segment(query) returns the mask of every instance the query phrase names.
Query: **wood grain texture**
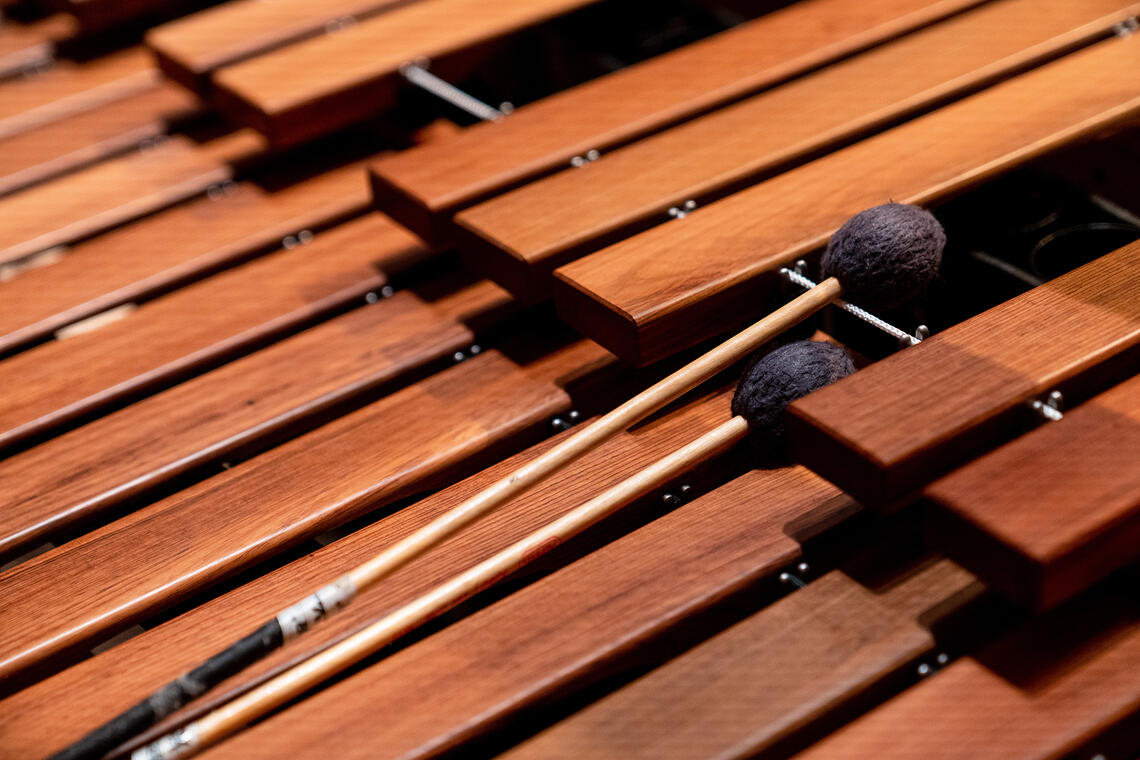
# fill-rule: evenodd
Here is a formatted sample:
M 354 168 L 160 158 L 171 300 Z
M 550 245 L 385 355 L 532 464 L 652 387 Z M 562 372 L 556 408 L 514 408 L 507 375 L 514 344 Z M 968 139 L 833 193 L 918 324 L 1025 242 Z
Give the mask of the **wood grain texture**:
M 317 231 L 367 209 L 368 195 L 360 164 L 353 164 L 277 189 L 266 189 L 248 181 L 239 182 L 221 198 L 204 197 L 157 213 L 71 246 L 66 256 L 50 266 L 27 271 L 8 282 L 0 283 L 0 352 L 6 352 L 47 337 L 59 328 L 116 306 L 154 295 L 258 252 L 279 247 L 283 238 L 305 229 Z
M 456 216 L 456 244 L 474 266 L 519 296 L 546 296 L 551 291 L 553 269 L 605 244 L 669 219 L 668 209 L 694 199 L 703 204 L 772 171 L 950 97 L 956 96 L 1100 36 L 1113 25 L 1140 12 L 1140 3 L 1116 0 L 1073 3 L 1068 0 L 1011 0 L 990 4 L 752 98 L 602 156 L 585 171 L 565 171 L 464 210 Z
M 412 758 L 436 755 L 505 722 L 519 710 L 553 694 L 565 695 L 620 659 L 731 593 L 747 588 L 799 556 L 799 544 L 783 532 L 785 522 L 814 513 L 820 520 L 850 505 L 831 487 L 800 468 L 751 472 L 513 595 L 335 685 L 201 755 L 206 758 L 275 756 L 287 746 L 296 758 L 335 755 L 346 758 Z
M 824 244 L 832 232 L 857 211 L 888 201 L 928 203 L 975 184 L 1140 111 L 1140 87 L 1120 79 L 1118 72 L 1140 64 L 1140 47 L 1133 38 L 1103 42 L 769 180 L 696 211 L 680 222 L 662 225 L 559 268 L 555 296 L 564 319 L 624 358 L 643 365 L 755 318 L 764 288 L 775 282 L 778 267 Z
M 1096 583 L 1113 570 L 1137 560 L 1140 539 L 1140 382 L 1138 375 L 1070 411 L 1057 424 L 1047 424 L 966 465 L 929 486 L 924 494 L 938 506 L 932 517 L 931 539 L 940 549 L 977 570 L 986 582 L 1026 605 L 1038 609 L 1049 608 Z
M 61 530 L 211 462 L 221 461 L 233 453 L 256 451 L 312 420 L 475 342 L 475 335 L 460 319 L 485 319 L 510 301 L 503 291 L 486 282 L 465 288 L 431 303 L 407 291 L 326 322 L 279 343 L 0 462 L 0 481 L 7 484 L 0 502 L 0 555 L 14 555 L 48 539 Z
M 1077 398 L 1140 371 L 1140 302 L 1135 293 L 1135 277 L 1140 268 L 1140 242 L 1114 252 L 953 327 L 912 348 L 898 353 L 790 405 L 787 429 L 793 456 L 869 504 L 883 505 L 902 500 L 939 475 L 1041 420 L 1028 404 L 1056 388 Z
M 340 33 L 308 40 L 223 69 L 215 75 L 215 101 L 220 108 L 265 134 L 277 145 L 302 141 L 378 114 L 390 106 L 399 83 L 398 66 L 424 55 L 432 60 L 433 72 L 445 78 L 455 78 L 452 63 L 464 52 L 587 5 L 597 0 L 422 0 L 360 22 Z
M 115 402 L 159 388 L 206 369 L 337 312 L 383 286 L 388 281 L 382 269 L 424 255 L 415 238 L 378 215 L 371 215 L 325 232 L 311 244 L 262 258 L 147 303 L 127 316 L 94 331 L 34 348 L 0 362 L 0 380 L 9 390 L 0 402 L 0 447 L 9 446 Z
M 604 352 L 592 344 L 582 342 L 523 367 L 492 350 L 386 397 L 199 484 L 101 528 L 0 575 L 0 605 L 11 622 L 0 635 L 0 679 L 11 678 L 75 647 L 87 647 L 230 575 L 381 506 L 435 486 L 469 459 L 486 462 L 488 452 L 535 428 L 569 407 L 570 397 L 553 380 L 599 359 Z M 33 591 L 68 578 L 83 592 L 46 597 Z
M 203 193 L 209 186 L 230 179 L 233 175 L 232 162 L 250 157 L 264 149 L 260 138 L 250 131 L 241 131 L 199 145 L 183 135 L 170 137 L 156 147 L 109 160 L 55 180 L 0 199 L 0 215 L 6 222 L 0 230 L 0 263 L 10 262 L 50 248 L 75 241 Z
M 627 142 L 873 44 L 977 3 L 973 0 L 878 0 L 856 3 L 839 0 L 805 0 L 695 43 L 518 108 L 507 120 L 470 127 L 444 145 L 426 146 L 376 161 L 371 170 L 376 205 L 435 246 L 447 242 L 452 233 L 450 218 L 459 210 L 543 174 L 567 167 L 572 157 Z
M 123 709 L 217 649 L 220 643 L 237 637 L 338 574 L 381 551 L 550 447 L 552 439 L 495 465 L 446 490 L 407 507 L 308 556 L 230 592 L 133 639 L 0 702 L 0 747 L 8 758 L 39 758 L 64 745 L 119 709 Z M 332 643 L 381 614 L 412 599 L 451 576 L 474 565 L 722 421 L 727 413 L 728 397 L 722 393 L 673 411 L 665 420 L 621 434 L 434 551 L 422 557 L 324 623 L 226 683 L 166 723 L 182 722 L 232 693 L 264 679 L 291 663 Z
M 27 78 L 0 83 L 0 137 L 6 137 L 130 95 L 135 95 L 159 85 L 159 74 L 154 68 L 147 52 L 142 47 L 134 47 L 82 64 L 65 61 L 58 61 L 46 72 Z
M 944 560 L 897 581 L 921 584 L 916 600 L 897 606 L 891 588 L 877 594 L 840 571 L 833 571 L 591 705 L 501 756 L 505 760 L 532 758 L 664 758 L 686 760 L 749 758 L 770 750 L 834 712 L 855 702 L 867 691 L 929 653 L 936 643 L 919 616 L 938 607 L 940 616 L 963 603 L 973 577 Z
M 366 18 L 414 0 L 318 0 L 233 0 L 153 29 L 146 36 L 147 46 L 155 53 L 158 64 L 169 77 L 198 92 L 207 92 L 210 77 L 215 70 L 307 38 L 325 34 L 328 26 Z
M 171 85 L 160 85 L 153 88 L 8 137 L 0 140 L 0 194 L 6 194 L 127 151 L 145 140 L 152 140 L 166 134 L 171 120 L 183 117 L 197 109 L 197 102 L 182 90 Z
M 1131 589 L 1106 590 L 1035 621 L 977 653 L 957 661 L 795 757 L 799 760 L 849 759 L 854 760 L 911 760 L 918 757 L 934 760 L 1032 760 L 1064 757 L 1096 738 L 1140 707 L 1140 678 L 1134 665 L 1140 655 L 1140 613 Z M 1127 758 L 1137 749 L 1133 733 L 1132 753 L 1113 755 Z

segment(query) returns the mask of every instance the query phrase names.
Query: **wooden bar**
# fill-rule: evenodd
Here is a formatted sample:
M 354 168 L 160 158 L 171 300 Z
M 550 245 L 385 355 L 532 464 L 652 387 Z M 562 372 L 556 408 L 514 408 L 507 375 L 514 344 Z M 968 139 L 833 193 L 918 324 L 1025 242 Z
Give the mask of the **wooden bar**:
M 776 269 L 822 246 L 843 221 L 863 209 L 891 200 L 924 204 L 942 199 L 1140 111 L 1140 85 L 1120 79 L 1119 72 L 1140 65 L 1140 46 L 1135 39 L 1114 39 L 1086 49 L 694 211 L 681 222 L 662 225 L 559 268 L 555 294 L 562 318 L 625 359 L 642 365 L 757 318 L 764 289 L 777 282 Z
M 936 643 L 928 628 L 970 599 L 971 576 L 946 560 L 894 579 L 897 586 L 872 591 L 842 572 L 833 571 L 591 705 L 500 756 L 504 760 L 538 758 L 702 760 L 713 757 L 724 760 L 751 758 L 778 747 L 782 750 L 840 710 L 848 711 L 887 681 L 932 655 Z
M 29 23 L 21 23 L 5 18 L 0 26 L 0 78 L 14 76 L 33 70 L 38 66 L 50 64 L 55 54 L 56 43 L 75 34 L 74 20 L 66 15 L 59 14 Z
M 571 159 L 592 149 L 603 151 L 697 115 L 798 74 L 977 4 L 976 0 L 878 0 L 854 3 L 843 0 L 804 0 L 708 38 L 524 106 L 497 123 L 473 125 L 445 144 L 422 147 L 377 161 L 371 169 L 376 206 L 433 245 L 447 244 L 452 234 L 451 217 L 460 210 L 544 174 L 568 167 Z
M 797 760 L 820 760 L 838 758 L 897 760 L 1025 760 L 1073 756 L 1068 753 L 1083 750 L 1077 757 L 1093 757 L 1099 750 L 1096 739 L 1126 720 L 1140 702 L 1140 674 L 1134 666 L 1140 656 L 1140 613 L 1133 587 L 1107 589 L 1036 620 L 971 656 L 957 661 L 797 756 Z M 1106 757 L 1132 757 L 1140 747 L 1134 725 L 1117 752 L 1105 748 Z
M 0 283 L 0 354 L 46 338 L 66 325 L 129 302 L 145 299 L 257 253 L 278 248 L 284 238 L 306 229 L 314 233 L 367 209 L 368 196 L 360 164 L 352 164 L 279 189 L 267 189 L 247 181 L 238 182 L 216 198 L 203 197 L 143 218 L 70 247 L 66 255 L 52 265 L 23 272 L 9 282 Z
M 200 755 L 208 759 L 277 757 L 288 746 L 293 757 L 422 758 L 452 750 L 515 717 L 519 711 L 556 695 L 564 696 L 614 668 L 733 593 L 746 592 L 800 556 L 800 544 L 782 529 L 791 519 L 829 521 L 852 505 L 830 486 L 799 467 L 749 473 L 477 613 L 377 663 Z
M 549 448 L 549 440 L 347 536 L 314 553 L 195 608 L 154 629 L 0 701 L 0 749 L 13 760 L 44 757 L 140 699 L 218 649 L 350 567 L 375 554 Z M 166 722 L 182 721 L 236 692 L 261 681 L 292 662 L 322 648 L 385 612 L 424 593 L 437 583 L 472 566 L 716 425 L 727 412 L 727 398 L 721 394 L 674 411 L 664 420 L 618 436 L 461 533 L 435 551 L 426 554 L 322 624 L 225 683 Z
M 553 269 L 611 242 L 670 219 L 668 210 L 694 200 L 701 205 L 778 170 L 951 97 L 956 97 L 1104 35 L 1114 25 L 1140 12 L 1140 3 L 1128 0 L 1096 0 L 1076 4 L 1067 0 L 1007 0 L 982 7 L 737 104 L 602 156 L 585 171 L 565 171 L 460 212 L 456 217 L 456 245 L 477 270 L 488 275 L 518 296 L 541 297 L 551 293 Z
M 978 571 L 984 581 L 1023 604 L 1038 610 L 1050 608 L 1100 581 L 1103 577 L 1140 557 L 1140 393 L 1140 377 L 1134 377 L 1068 412 L 1057 424 L 1047 424 L 966 465 L 932 484 L 924 494 L 938 506 L 932 514 L 930 537 L 938 548 Z
M 432 302 L 406 291 L 329 321 L 0 462 L 0 480 L 10 484 L 0 498 L 0 556 L 16 556 L 95 515 L 126 503 L 137 503 L 143 495 L 171 481 L 237 454 L 245 457 L 276 442 L 419 369 L 472 345 L 477 337 L 462 320 L 489 323 L 510 304 L 506 293 L 487 282 L 466 287 Z M 60 472 L 70 473 L 61 483 Z
M 842 381 L 791 404 L 786 428 L 794 457 L 869 504 L 885 506 L 908 498 L 936 477 L 1041 421 L 1029 403 L 1057 388 L 1075 401 L 1140 371 L 1140 300 L 1135 297 L 1135 281 L 1140 268 L 1140 241 L 1105 256 L 883 360 Z
M 420 57 L 431 58 L 433 73 L 451 80 L 470 63 L 459 61 L 466 52 L 598 1 L 594 0 L 422 0 L 356 24 L 340 33 L 303 41 L 291 46 L 221 70 L 215 76 L 215 100 L 219 107 L 239 120 L 258 129 L 276 145 L 293 144 L 374 116 L 391 106 L 400 83 L 399 66 Z
M 0 195 L 10 193 L 125 152 L 147 140 L 153 140 L 166 134 L 171 121 L 186 117 L 198 107 L 197 102 L 185 92 L 171 85 L 161 85 L 153 88 L 0 140 Z
M 216 70 L 307 38 L 323 35 L 330 26 L 343 26 L 415 0 L 279 0 L 269 3 L 258 0 L 232 0 L 223 4 L 152 29 L 147 35 L 146 44 L 155 53 L 158 64 L 167 75 L 184 86 L 203 94 L 208 91 L 210 77 Z
M 117 28 L 145 25 L 209 4 L 209 0 L 47 0 L 51 5 L 74 16 L 82 27 L 85 34 L 92 34 L 111 31 Z
M 382 268 L 397 266 L 425 255 L 412 236 L 378 215 L 372 215 L 323 233 L 312 244 L 265 257 L 143 305 L 129 315 L 89 333 L 37 347 L 0 362 L 0 381 L 8 390 L 0 401 L 0 448 L 42 436 L 58 426 L 94 413 L 104 406 L 150 392 L 207 369 L 347 308 L 388 282 Z
M 0 84 L 0 138 L 35 128 L 55 120 L 154 88 L 159 82 L 159 76 L 147 52 L 142 47 L 135 47 L 82 64 L 59 60 L 47 71 L 37 75 Z
M 7 602 L 8 622 L 0 633 L 0 679 L 13 678 L 78 648 L 87 648 L 228 576 L 386 504 L 442 484 L 456 469 L 487 463 L 492 452 L 529 433 L 569 407 L 570 398 L 554 380 L 599 360 L 605 353 L 589 342 L 580 342 L 522 367 L 497 351 L 489 351 L 395 393 L 201 483 L 0 574 L 0 593 Z M 73 583 L 80 593 L 51 595 L 34 592 L 47 584 Z
M 185 136 L 171 136 L 156 147 L 109 160 L 75 173 L 0 199 L 0 215 L 6 222 L 0 229 L 0 264 L 11 262 L 47 249 L 81 239 L 205 192 L 209 186 L 229 180 L 234 174 L 232 163 L 252 156 L 264 149 L 260 137 L 249 131 L 244 130 L 198 145 Z

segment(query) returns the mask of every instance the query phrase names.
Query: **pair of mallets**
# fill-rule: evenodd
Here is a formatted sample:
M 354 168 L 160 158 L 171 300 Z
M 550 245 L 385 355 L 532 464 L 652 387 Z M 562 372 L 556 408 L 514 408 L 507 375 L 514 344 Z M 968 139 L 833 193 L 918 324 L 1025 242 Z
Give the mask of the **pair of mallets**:
M 913 206 L 892 203 L 866 210 L 849 220 L 831 239 L 821 262 L 826 279 L 768 316 L 570 436 L 550 450 L 306 598 L 284 610 L 257 629 L 54 756 L 54 760 L 101 757 L 344 606 L 359 593 L 623 430 L 628 428 L 736 362 L 845 293 L 872 307 L 890 307 L 917 296 L 937 271 L 946 237 L 932 214 Z M 229 702 L 191 724 L 133 753 L 134 760 L 172 760 L 214 744 L 271 710 L 300 695 L 376 651 L 632 501 L 751 434 L 763 447 L 781 446 L 784 410 L 791 401 L 850 374 L 854 368 L 844 350 L 826 343 L 802 341 L 777 349 L 750 367 L 734 395 L 730 420 L 520 541 L 388 615 Z

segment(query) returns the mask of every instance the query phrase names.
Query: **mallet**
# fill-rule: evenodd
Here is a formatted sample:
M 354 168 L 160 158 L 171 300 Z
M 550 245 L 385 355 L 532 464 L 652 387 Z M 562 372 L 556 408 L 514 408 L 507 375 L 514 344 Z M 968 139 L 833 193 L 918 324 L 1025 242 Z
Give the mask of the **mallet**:
M 941 227 L 929 212 L 914 206 L 891 203 L 864 211 L 852 218 L 831 238 L 822 262 L 825 280 L 730 339 L 573 434 L 552 449 L 299 602 L 283 610 L 258 628 L 52 757 L 57 760 L 100 757 L 166 717 L 222 681 L 301 634 L 318 621 L 346 605 L 356 595 L 608 439 L 671 402 L 841 296 L 876 306 L 893 306 L 918 295 L 937 271 L 946 239 Z
M 132 760 L 169 760 L 187 755 L 215 744 L 273 709 L 297 697 L 515 571 L 638 498 L 749 435 L 768 452 L 783 447 L 783 416 L 788 403 L 855 371 L 844 349 L 825 342 L 799 341 L 774 350 L 749 368 L 734 394 L 732 418 L 683 447 L 454 578 L 181 729 L 133 753 Z

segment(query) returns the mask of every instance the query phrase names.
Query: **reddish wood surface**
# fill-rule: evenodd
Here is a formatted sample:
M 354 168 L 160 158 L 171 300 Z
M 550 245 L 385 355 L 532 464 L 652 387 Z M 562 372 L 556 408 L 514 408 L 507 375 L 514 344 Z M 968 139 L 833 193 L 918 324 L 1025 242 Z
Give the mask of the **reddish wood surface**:
M 267 446 L 302 424 L 398 379 L 408 372 L 474 344 L 476 335 L 460 319 L 485 319 L 510 302 L 504 291 L 488 283 L 467 287 L 429 303 L 408 290 L 335 319 L 0 462 L 0 480 L 10 484 L 0 499 L 0 555 L 23 552 L 68 527 L 207 463 Z
M 1075 4 L 1067 0 L 1008 0 L 985 6 L 714 113 L 602 156 L 585 171 L 565 171 L 460 212 L 456 217 L 456 244 L 476 268 L 519 296 L 535 297 L 550 294 L 553 269 L 605 244 L 669 219 L 668 209 L 695 198 L 700 204 L 782 167 L 944 99 L 962 94 L 1103 34 L 1108 28 L 1140 12 L 1140 3 L 1126 0 L 1097 0 Z
M 59 61 L 46 72 L 27 78 L 0 83 L 0 137 L 35 128 L 55 120 L 131 95 L 139 94 L 158 85 L 159 77 L 147 52 L 139 46 L 85 63 Z
M 399 83 L 398 66 L 422 56 L 432 59 L 433 72 L 448 79 L 455 76 L 454 62 L 465 52 L 597 1 L 593 0 L 422 0 L 356 24 L 340 33 L 308 40 L 220 70 L 215 76 L 215 100 L 221 109 L 264 133 L 275 144 L 295 143 L 376 115 L 390 107 Z
M 375 554 L 550 447 L 546 441 L 433 496 L 405 508 L 310 555 L 227 594 L 0 702 L 0 748 L 11 758 L 39 758 L 59 748 L 217 650 L 221 644 L 242 635 L 341 572 Z M 498 551 L 724 420 L 728 398 L 720 394 L 673 412 L 667 419 L 616 437 L 443 545 L 398 572 L 391 580 L 365 593 L 339 614 L 229 681 L 174 717 L 181 721 L 248 684 L 259 682 L 287 664 L 321 648 Z
M 874 592 L 838 570 L 832 572 L 595 703 L 501 756 L 505 760 L 532 758 L 631 758 L 686 760 L 749 758 L 770 750 L 839 709 L 849 706 L 878 684 L 931 653 L 935 643 L 927 627 L 971 599 L 972 576 L 946 560 L 894 579 L 894 586 Z
M 459 210 L 538 176 L 566 167 L 571 159 L 592 149 L 605 150 L 696 115 L 774 83 L 975 4 L 975 0 L 881 0 L 853 3 L 842 0 L 805 0 L 719 34 L 522 107 L 500 122 L 472 126 L 445 144 L 421 148 L 384 158 L 373 165 L 372 176 L 377 206 L 432 244 L 442 244 L 451 236 L 450 217 Z
M 1140 656 L 1140 614 L 1133 588 L 1105 591 L 1039 620 L 971 656 L 958 661 L 797 756 L 797 760 L 830 760 L 834 758 L 898 760 L 920 757 L 929 760 L 1029 760 L 1064 757 L 1078 748 L 1088 748 L 1080 756 L 1092 757 L 1098 750 L 1092 740 L 1134 712 L 1140 703 L 1140 674 L 1134 666 Z M 1108 756 L 1130 757 L 1138 747 L 1134 730 L 1127 748 Z
M 794 457 L 868 503 L 880 505 L 900 500 L 948 470 L 1041 419 L 1028 406 L 1032 400 L 1058 388 L 1076 398 L 1090 389 L 1102 388 L 1140 371 L 1140 299 L 1136 299 L 1135 278 L 1140 269 L 1140 242 L 1114 252 L 885 359 L 789 406 L 788 437 Z
M 194 10 L 196 6 L 208 5 L 208 0 L 49 0 L 51 5 L 74 16 L 82 27 L 85 34 L 91 34 L 110 31 L 118 27 L 139 27 L 175 15 Z
M 110 403 L 159 388 L 206 369 L 347 307 L 387 282 L 382 269 L 425 255 L 414 238 L 379 215 L 371 215 L 325 232 L 309 245 L 264 257 L 148 303 L 127 316 L 94 331 L 34 348 L 0 362 L 0 380 L 8 389 L 0 403 L 0 446 L 7 446 L 49 430 Z
M 252 156 L 264 149 L 260 137 L 250 131 L 241 131 L 199 145 L 184 136 L 171 137 L 156 147 L 109 160 L 55 180 L 0 199 L 0 216 L 7 221 L 0 229 L 0 263 L 8 262 L 89 236 L 202 193 L 211 185 L 230 179 L 233 175 L 232 163 Z
M 784 532 L 784 525 L 797 518 L 829 519 L 850 504 L 829 485 L 800 468 L 752 472 L 425 640 L 405 649 L 201 755 L 205 758 L 279 756 L 286 746 L 294 757 L 407 758 L 431 756 L 484 732 L 545 696 L 567 693 L 607 666 L 734 591 L 744 590 L 799 556 L 799 544 Z
M 399 391 L 182 492 L 154 504 L 1 574 L 0 599 L 10 622 L 0 634 L 0 680 L 11 677 L 76 647 L 86 648 L 228 576 L 383 505 L 435 486 L 470 460 L 486 464 L 490 452 L 567 410 L 571 399 L 554 380 L 598 360 L 605 353 L 592 344 L 580 342 L 523 367 L 493 350 Z M 33 592 L 49 583 L 72 585 L 81 593 L 49 595 Z
M 208 89 L 210 76 L 215 70 L 307 38 L 325 34 L 328 26 L 362 19 L 415 0 L 278 0 L 269 4 L 258 0 L 233 0 L 153 29 L 146 36 L 147 45 L 155 53 L 159 65 L 167 75 L 189 88 L 203 92 Z
M 55 53 L 55 45 L 57 41 L 70 37 L 75 33 L 74 20 L 67 16 L 60 14 L 30 23 L 21 23 L 5 17 L 0 30 L 0 77 L 14 76 L 33 67 L 50 62 Z
M 662 225 L 560 268 L 555 292 L 563 318 L 628 361 L 648 363 L 755 318 L 762 289 L 774 282 L 776 268 L 824 244 L 831 233 L 857 211 L 889 200 L 928 203 L 980 182 L 1084 135 L 1140 112 L 1140 87 L 1121 79 L 1118 72 L 1140 65 L 1140 46 L 1134 38 L 1104 42 L 784 174 L 695 211 L 681 222 Z
M 1070 411 L 1057 424 L 1046 424 L 933 483 L 924 493 L 940 507 L 933 516 L 931 539 L 940 549 L 977 570 L 988 584 L 1037 609 L 1051 607 L 1097 582 L 1112 571 L 1140 558 L 1140 406 L 1140 375 L 1125 382 Z
M 63 326 L 124 303 L 151 296 L 262 250 L 276 248 L 285 237 L 307 229 L 315 232 L 366 209 L 369 200 L 360 164 L 353 164 L 273 191 L 249 182 L 239 182 L 220 198 L 204 197 L 146 217 L 72 246 L 65 256 L 51 266 L 30 270 L 0 285 L 0 351 L 8 351 L 45 338 Z
M 197 102 L 182 90 L 170 85 L 162 85 L 0 140 L 0 194 L 6 194 L 124 152 L 146 141 L 166 134 L 170 120 L 187 115 L 197 108 Z

